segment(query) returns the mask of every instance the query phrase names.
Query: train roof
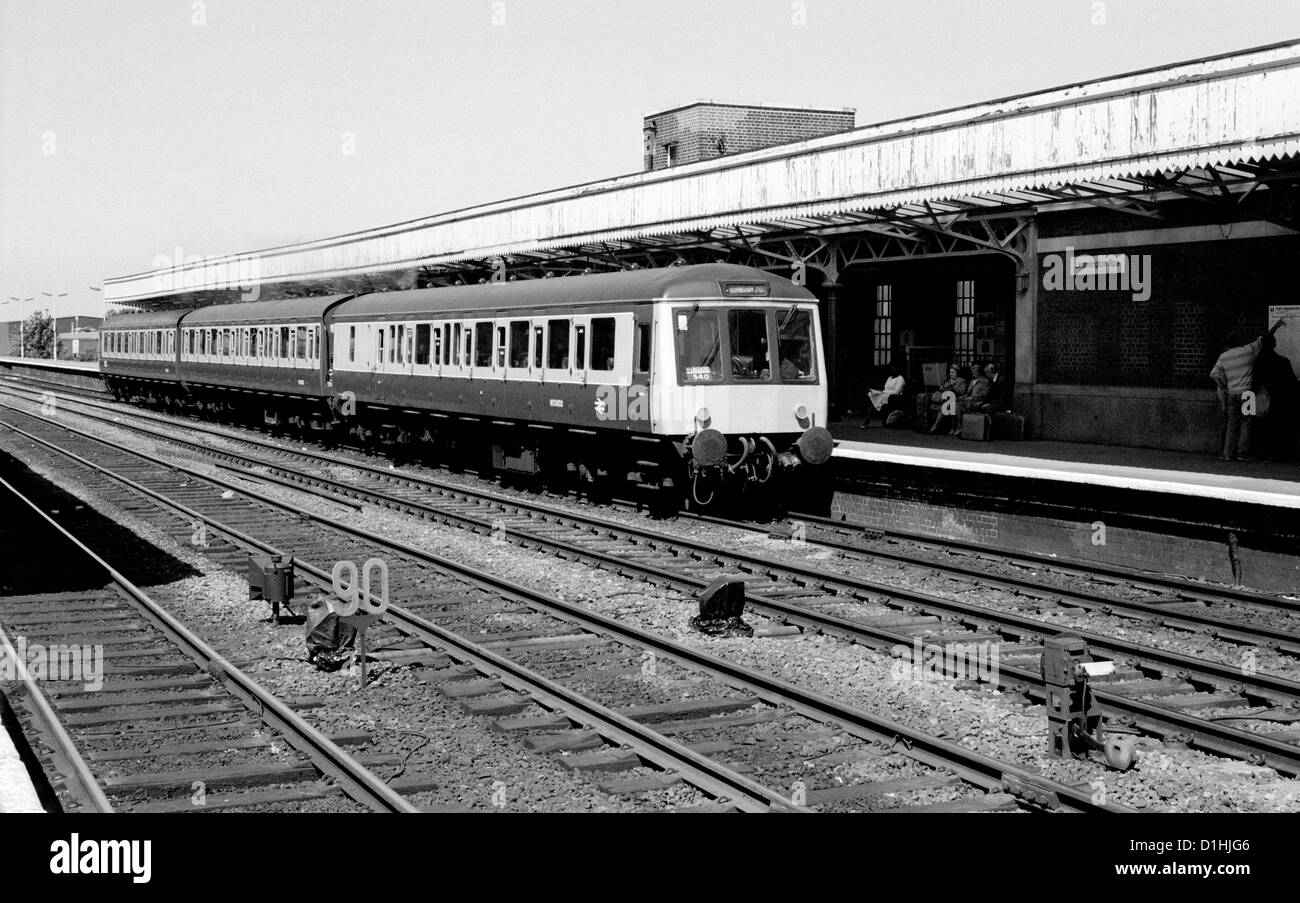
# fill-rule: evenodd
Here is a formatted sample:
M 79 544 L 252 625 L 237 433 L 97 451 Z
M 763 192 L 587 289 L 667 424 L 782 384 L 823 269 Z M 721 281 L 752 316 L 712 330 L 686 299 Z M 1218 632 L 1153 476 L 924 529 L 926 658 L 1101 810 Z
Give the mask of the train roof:
M 190 308 L 135 313 L 115 314 L 102 321 L 100 329 L 108 330 L 125 330 L 173 328 L 182 317 L 191 312 Z
M 319 296 L 215 305 L 199 309 L 190 314 L 182 324 L 186 327 L 212 325 L 242 325 L 319 320 L 330 307 L 352 296 L 347 294 Z
M 475 285 L 363 294 L 341 304 L 330 316 L 337 321 L 460 310 L 481 311 L 523 307 L 569 307 L 614 302 L 684 299 L 817 301 L 808 289 L 780 276 L 757 269 L 733 264 L 705 264 Z M 746 287 L 760 283 L 767 284 L 766 294 L 750 294 Z M 724 286 L 731 283 L 744 294 L 726 294 Z

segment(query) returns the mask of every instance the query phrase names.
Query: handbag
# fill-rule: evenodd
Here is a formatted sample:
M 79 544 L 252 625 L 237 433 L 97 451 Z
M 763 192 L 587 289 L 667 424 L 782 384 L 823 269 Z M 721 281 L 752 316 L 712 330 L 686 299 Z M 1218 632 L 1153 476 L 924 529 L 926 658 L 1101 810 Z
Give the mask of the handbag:
M 1266 387 L 1261 387 L 1255 391 L 1255 412 L 1254 416 L 1264 416 L 1268 414 L 1271 406 L 1271 395 Z

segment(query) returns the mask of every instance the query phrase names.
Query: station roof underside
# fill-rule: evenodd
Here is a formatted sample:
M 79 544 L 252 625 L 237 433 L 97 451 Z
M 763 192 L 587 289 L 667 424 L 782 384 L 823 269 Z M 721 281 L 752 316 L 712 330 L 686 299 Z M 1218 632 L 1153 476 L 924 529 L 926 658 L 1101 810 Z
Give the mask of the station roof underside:
M 665 170 L 640 173 L 468 208 L 417 220 L 324 239 L 104 280 L 108 303 L 141 306 L 230 299 L 235 288 L 296 285 L 314 291 L 385 287 L 384 282 L 347 284 L 347 279 L 394 277 L 396 287 L 414 287 L 414 273 L 483 273 L 503 264 L 512 271 L 570 263 L 603 269 L 626 267 L 637 255 L 681 251 L 750 251 L 792 239 L 870 234 L 905 257 L 919 234 L 956 235 L 975 248 L 1006 250 L 1019 228 L 994 228 L 991 222 L 1039 210 L 1092 205 L 1159 219 L 1152 201 L 1173 196 L 1236 203 L 1273 183 L 1295 184 L 1300 169 L 1300 40 L 983 103 Z

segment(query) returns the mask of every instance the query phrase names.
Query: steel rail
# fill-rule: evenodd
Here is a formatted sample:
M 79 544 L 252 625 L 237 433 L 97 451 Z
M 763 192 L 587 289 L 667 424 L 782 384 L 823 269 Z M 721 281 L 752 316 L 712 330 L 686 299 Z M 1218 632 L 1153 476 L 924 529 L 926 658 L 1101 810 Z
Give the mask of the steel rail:
M 1300 774 L 1300 748 L 1168 708 L 1143 702 L 1093 687 L 1098 700 L 1130 722 L 1149 732 L 1179 737 L 1206 751 L 1266 764 L 1287 774 Z M 1152 663 L 1183 678 L 1197 675 L 1202 681 L 1226 683 L 1230 687 L 1252 686 L 1252 696 L 1288 705 L 1300 697 L 1300 684 L 1260 673 L 1248 677 L 1240 669 L 1109 638 L 1092 632 L 1074 630 L 1092 645 L 1121 660 Z M 975 624 L 1001 624 L 1005 630 L 1038 636 L 1061 633 L 1060 626 L 967 603 L 782 563 L 778 568 L 800 573 L 802 581 L 829 589 L 836 586 L 858 599 L 871 594 L 960 615 Z M 747 605 L 792 624 L 878 647 L 911 647 L 916 638 L 748 593 Z M 667 585 L 698 592 L 708 581 L 545 536 L 513 532 L 522 544 L 552 549 L 562 556 L 590 561 L 622 575 L 638 574 Z M 461 524 L 476 532 L 499 533 L 497 523 L 462 512 L 454 512 L 263 462 L 257 462 L 325 484 L 333 484 L 347 496 L 368 496 L 386 506 L 403 508 L 444 523 Z M 1004 665 L 998 672 L 999 686 L 1020 693 L 1034 687 L 1034 697 L 1044 699 L 1042 676 Z M 599 529 L 640 534 L 652 546 L 665 544 L 665 536 L 584 515 L 547 511 L 547 517 L 567 518 Z M 685 546 L 716 559 L 738 558 L 771 575 L 773 563 L 691 540 L 669 537 L 669 543 Z M 401 480 L 431 483 L 442 491 L 441 484 L 360 464 L 388 481 Z M 484 492 L 457 489 L 447 491 L 481 497 L 492 503 L 509 505 Z M 942 651 L 943 646 L 923 642 L 923 650 Z M 323 456 L 276 448 L 284 454 Z M 238 458 L 237 452 L 211 452 Z
M 632 746 L 637 753 L 666 771 L 677 770 L 687 781 L 713 797 L 732 803 L 743 811 L 812 811 L 746 777 L 662 735 L 519 664 L 395 605 L 387 610 L 411 634 L 425 639 L 432 645 L 455 648 L 454 657 L 471 662 L 485 671 L 497 671 L 504 682 L 531 694 L 547 707 L 563 710 L 569 708 L 592 722 L 592 728 L 615 744 Z M 173 511 L 188 522 L 201 522 L 229 541 L 263 553 L 288 557 L 322 589 L 332 589 L 332 574 L 314 565 L 178 502 L 168 499 L 164 495 L 6 422 L 0 421 L 1 425 L 119 483 Z M 246 495 L 246 488 L 159 460 L 155 462 Z M 336 528 L 341 526 L 291 506 L 283 506 L 292 513 L 314 519 Z M 112 446 L 116 450 L 142 457 L 140 453 Z M 357 538 L 373 539 L 364 533 L 356 533 Z M 58 424 L 53 425 L 78 433 L 74 429 Z M 489 586 L 471 576 L 471 582 Z
M 377 811 L 414 813 L 419 811 L 354 758 L 200 638 L 98 555 L 1 478 L 0 483 L 65 537 L 80 553 L 100 567 L 141 612 L 178 646 L 224 684 L 250 709 L 283 734 L 286 741 L 324 773 L 335 780 L 349 797 Z
M 1196 630 L 1207 630 L 1218 638 L 1255 644 L 1300 656 L 1300 636 L 1284 630 L 1240 623 L 1208 614 L 1169 610 L 1157 604 L 1111 596 L 1008 575 L 994 575 L 976 568 L 948 562 L 916 562 L 899 553 L 858 548 L 848 544 L 819 542 L 823 546 L 983 581 L 987 585 L 1010 591 L 1029 590 L 1078 602 L 1081 607 L 1109 614 L 1116 609 L 1141 613 L 1157 626 L 1185 625 Z M 454 486 L 417 474 L 399 474 L 364 462 L 352 461 L 304 449 L 288 449 L 255 437 L 246 437 L 206 427 L 197 427 L 199 432 L 265 449 L 275 454 L 305 458 L 329 466 L 345 466 L 388 481 L 397 479 L 549 517 L 561 517 L 598 529 L 621 531 L 652 543 L 662 543 L 665 538 L 705 555 L 725 555 L 758 568 L 765 560 L 739 551 L 703 544 L 687 538 L 669 537 L 626 524 L 579 513 L 554 509 L 526 500 L 500 497 L 471 487 Z M 207 454 L 239 456 L 137 425 L 125 427 L 168 441 L 188 445 Z M 1253 593 L 1249 602 L 1293 613 L 1300 613 L 1300 603 Z M 751 528 L 722 519 L 687 513 L 689 518 L 745 530 Z M 132 411 L 129 416 L 164 424 L 170 422 L 163 418 Z M 310 475 L 311 480 L 338 488 L 349 484 Z M 1207 601 L 1220 601 L 1204 590 L 1197 597 Z M 82 416 L 112 424 L 110 419 L 77 412 Z M 261 467 L 278 467 L 282 465 L 256 460 Z M 299 490 L 330 497 L 304 486 Z M 266 479 L 285 485 L 284 481 L 268 475 Z M 301 472 L 291 471 L 302 485 Z M 90 407 L 104 406 L 77 401 Z M 245 471 L 245 476 L 258 477 Z
M 1082 812 L 1124 812 L 1127 808 L 1097 802 L 1089 792 L 1040 776 L 867 711 L 849 705 L 766 674 L 693 649 L 537 591 L 408 544 L 319 516 L 301 507 L 272 498 L 256 498 L 258 502 L 310 520 L 328 528 L 454 574 L 463 579 L 559 615 L 601 633 L 615 635 L 722 678 L 727 683 L 819 721 L 836 723 L 849 734 L 869 741 L 890 744 L 903 743 L 910 756 L 931 766 L 950 768 L 965 780 L 988 790 L 1008 790 L 1043 807 Z M 4 408 L 123 453 L 246 495 L 246 487 L 137 451 L 123 448 L 75 428 L 0 404 Z M 138 487 L 151 497 L 162 499 L 161 495 L 2 420 L 6 427 L 89 466 L 120 482 Z M 214 519 L 185 508 L 188 516 L 199 517 L 223 535 L 232 532 Z M 179 510 L 185 507 L 166 500 L 168 507 Z

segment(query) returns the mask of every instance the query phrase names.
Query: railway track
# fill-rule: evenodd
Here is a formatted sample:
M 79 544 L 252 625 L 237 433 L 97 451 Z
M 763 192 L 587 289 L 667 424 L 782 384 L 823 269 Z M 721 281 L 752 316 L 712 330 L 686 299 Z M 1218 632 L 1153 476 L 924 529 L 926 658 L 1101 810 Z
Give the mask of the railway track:
M 25 491 L 0 478 L 0 492 L 6 512 L 0 532 L 7 559 L 0 592 L 0 643 L 13 670 L 13 680 L 0 685 L 36 751 L 62 811 L 191 811 L 273 806 L 282 809 L 342 791 L 362 809 L 387 812 L 417 811 L 335 740 L 326 736 L 176 620 L 156 602 L 43 510 L 51 504 L 67 508 L 71 499 L 57 492 Z M 119 544 L 122 557 L 141 554 L 141 542 Z M 35 593 L 18 591 L 54 583 L 60 591 Z
M 668 751 L 680 736 L 697 766 L 731 771 L 731 791 L 718 795 L 726 808 L 737 808 L 741 773 L 752 775 L 750 807 L 838 809 L 913 808 L 919 810 L 1045 808 L 1078 811 L 1116 810 L 1094 800 L 1092 790 L 1062 784 L 747 668 L 383 536 L 376 536 L 277 499 L 256 497 L 256 489 L 116 446 L 70 426 L 5 406 L 10 433 L 77 462 L 83 483 L 87 467 L 97 475 L 95 491 L 107 491 L 106 482 L 139 514 L 144 495 L 171 520 L 170 530 L 189 536 L 196 520 L 206 524 L 210 536 L 237 548 L 292 555 L 301 575 L 325 585 L 333 562 L 382 554 L 391 561 L 393 603 L 383 629 L 417 640 L 435 642 L 475 672 L 453 666 L 434 680 L 441 690 L 463 700 L 471 712 L 496 719 L 501 729 L 521 732 L 537 752 L 566 754 L 580 767 L 628 778 L 607 781 L 610 792 L 639 793 L 688 774 L 681 761 L 655 775 L 634 770 L 649 760 L 646 749 L 591 745 L 604 730 L 558 711 L 535 711 L 538 696 L 518 692 L 519 674 L 542 673 L 556 699 L 578 684 L 581 695 L 613 710 L 648 734 L 646 740 Z M 627 672 L 643 674 L 648 655 L 657 670 L 654 681 L 626 681 Z M 846 764 L 865 770 L 855 782 L 837 783 Z M 397 650 L 382 633 L 376 642 Z M 665 680 L 676 689 L 670 696 L 662 691 Z
M 919 639 L 923 653 L 960 644 L 997 643 L 999 651 L 998 685 L 1040 703 L 1045 697 L 1039 664 L 1042 640 L 1063 630 L 1061 623 L 1023 613 L 1052 608 L 1067 612 L 1087 595 L 1035 580 L 1000 580 L 972 567 L 951 566 L 946 574 L 1004 589 L 1012 603 L 1005 609 L 849 576 L 792 561 L 781 561 L 691 539 L 395 470 L 199 426 L 204 435 L 259 449 L 257 455 L 184 440 L 142 427 L 116 423 L 151 437 L 186 443 L 195 451 L 244 470 L 258 466 L 258 477 L 344 500 L 362 501 L 493 536 L 691 593 L 722 575 L 746 580 L 749 607 L 801 630 L 821 632 L 884 650 L 912 650 Z M 1300 684 L 1229 661 L 1209 661 L 1089 631 L 1072 630 L 1085 638 L 1095 656 L 1116 661 L 1116 673 L 1094 687 L 1114 727 L 1133 729 L 1215 753 L 1270 766 L 1286 774 L 1300 774 L 1300 748 L 1287 725 L 1300 718 Z M 1186 609 L 1172 611 L 1153 603 L 1110 598 L 1091 601 L 1092 607 L 1123 611 L 1159 627 L 1212 631 L 1221 638 L 1287 654 L 1295 652 L 1296 634 L 1268 624 L 1228 621 Z M 1226 604 L 1251 603 L 1282 617 L 1292 617 L 1296 602 L 1247 592 Z M 1196 605 L 1211 594 L 1198 586 Z M 318 471 L 288 465 L 289 461 L 304 462 Z M 133 417 L 162 420 L 154 415 L 130 413 Z

